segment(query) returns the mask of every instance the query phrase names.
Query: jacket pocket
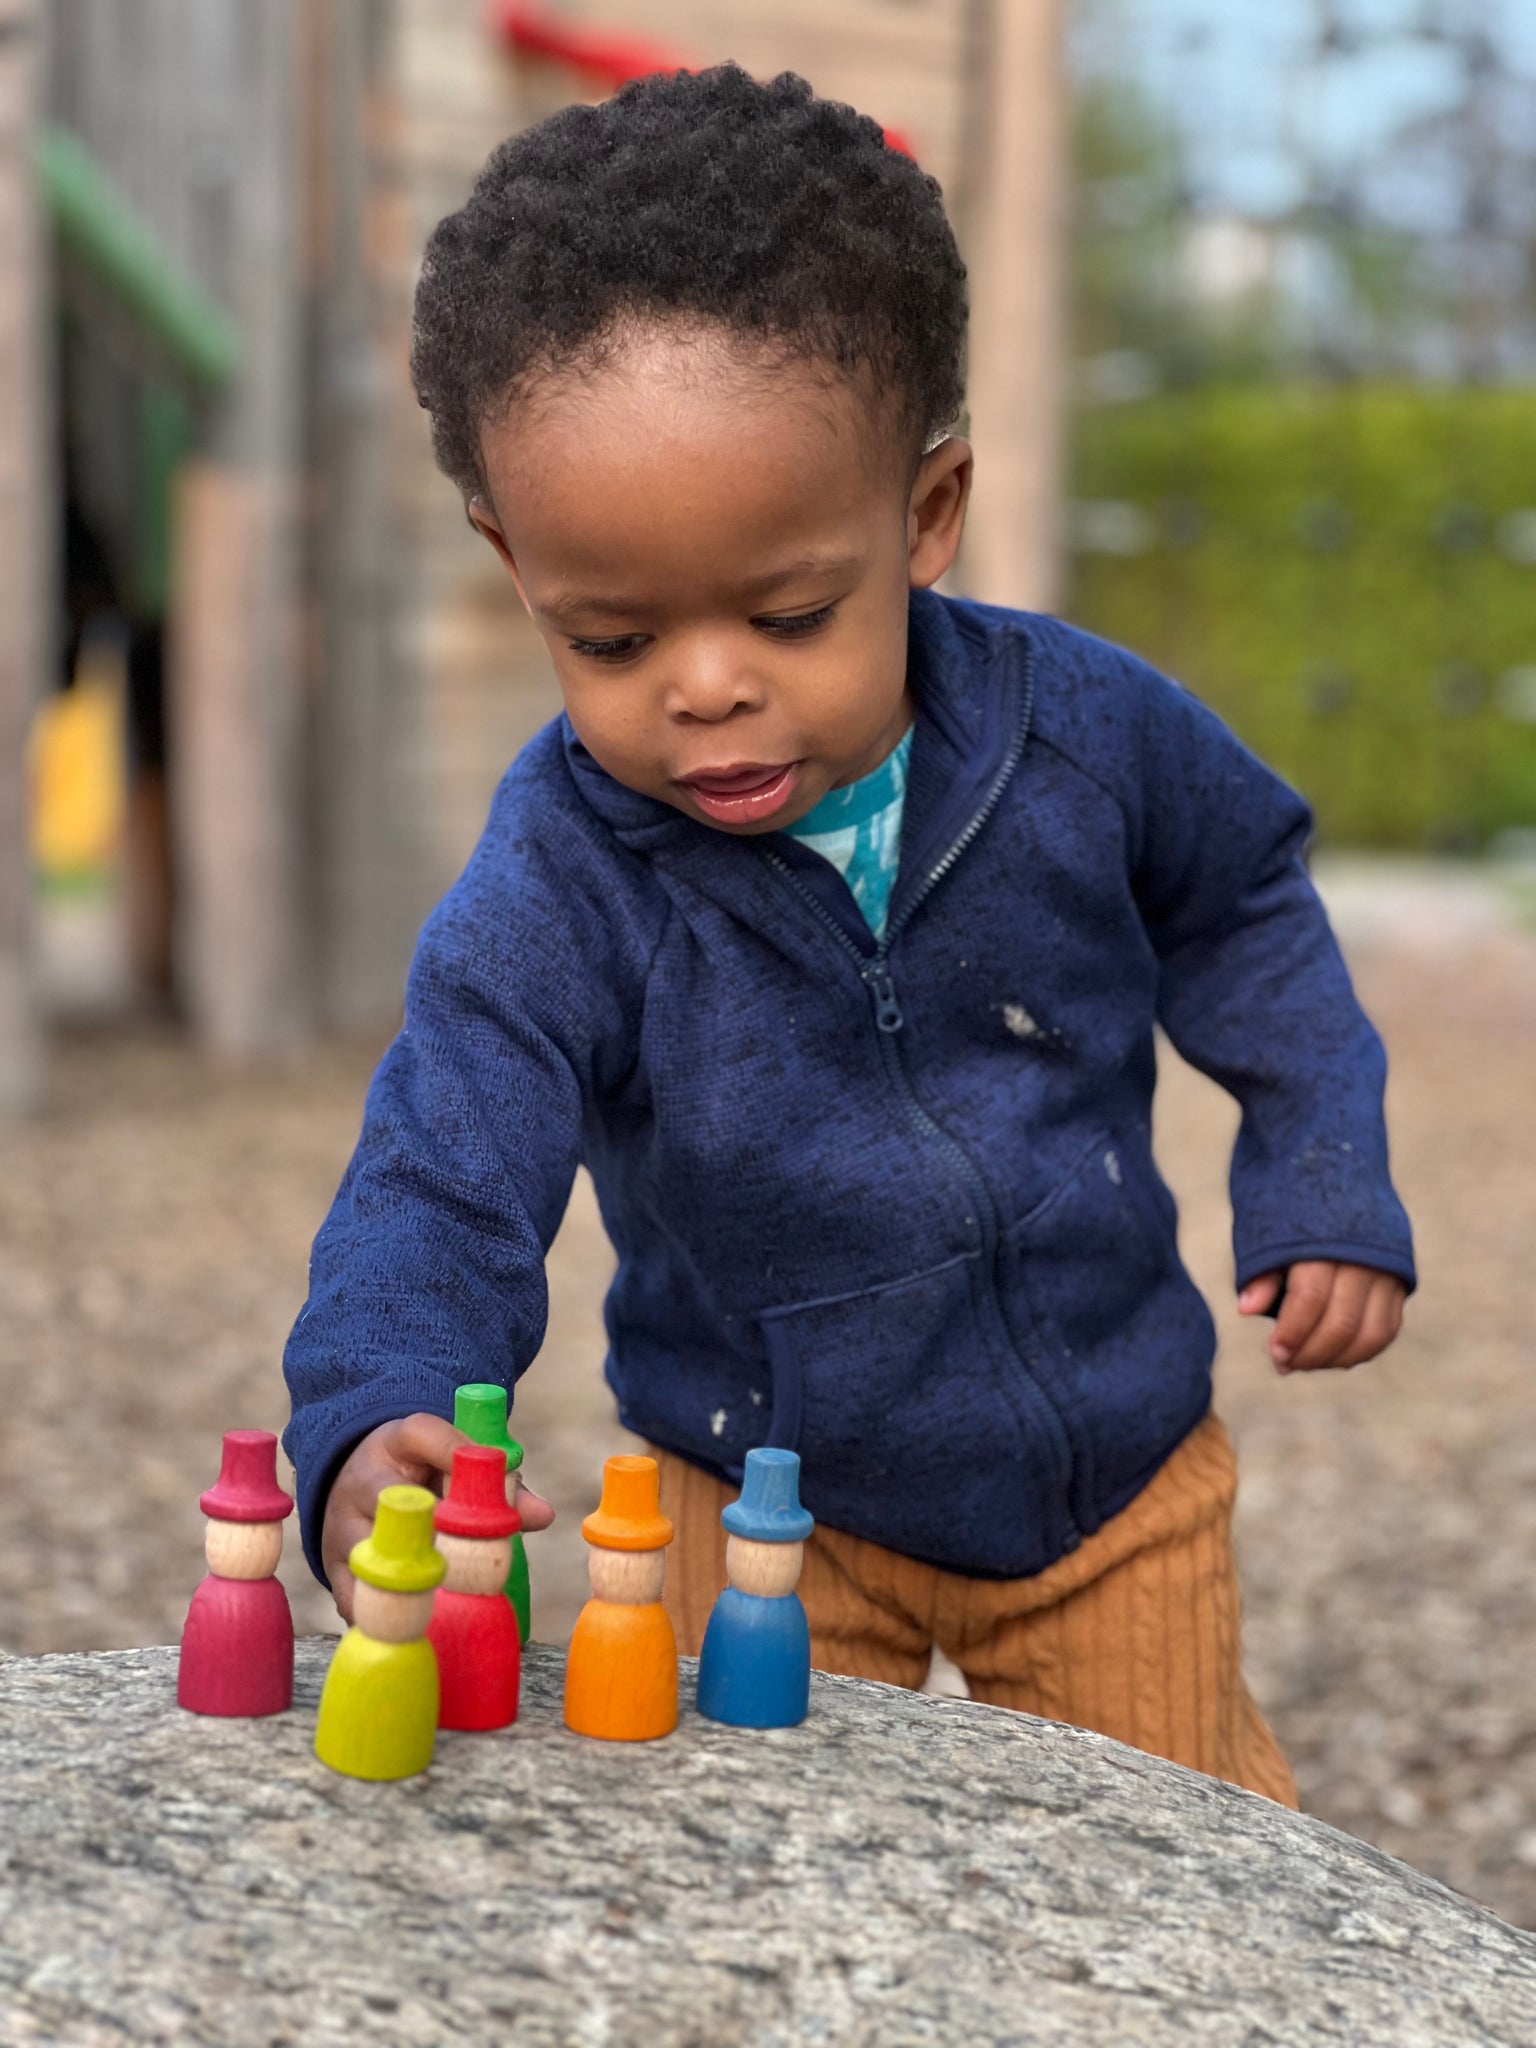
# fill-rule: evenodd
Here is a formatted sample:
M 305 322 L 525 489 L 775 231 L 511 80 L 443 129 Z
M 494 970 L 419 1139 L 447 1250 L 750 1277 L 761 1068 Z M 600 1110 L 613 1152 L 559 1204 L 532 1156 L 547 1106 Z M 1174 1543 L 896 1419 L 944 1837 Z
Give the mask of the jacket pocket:
M 958 1570 L 1011 1574 L 1037 1569 L 1058 1550 L 1065 1503 L 1051 1448 L 1026 1423 L 1009 1376 L 987 1336 L 977 1299 L 981 1278 L 975 1255 L 961 1255 L 923 1273 L 873 1289 L 767 1310 L 759 1317 L 774 1383 L 770 1443 L 800 1452 L 803 1498 L 816 1518 L 910 1556 Z
M 1065 1180 L 1009 1233 L 1005 1243 L 1004 1293 L 1020 1344 L 1055 1399 L 1071 1436 L 1078 1470 L 1077 1514 L 1086 1532 L 1119 1506 L 1206 1410 L 1215 1334 L 1208 1309 L 1180 1263 L 1171 1208 L 1144 1142 L 1105 1132 L 1090 1142 Z

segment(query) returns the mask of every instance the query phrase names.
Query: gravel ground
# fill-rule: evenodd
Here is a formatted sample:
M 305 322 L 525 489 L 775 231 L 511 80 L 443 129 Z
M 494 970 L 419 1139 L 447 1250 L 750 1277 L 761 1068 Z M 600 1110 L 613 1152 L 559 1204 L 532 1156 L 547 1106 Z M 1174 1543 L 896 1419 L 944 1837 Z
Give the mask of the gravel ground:
M 1536 1237 L 1536 943 L 1479 887 L 1398 871 L 1336 874 L 1330 890 L 1362 992 L 1390 1044 L 1395 1165 L 1419 1233 L 1424 1286 L 1390 1358 L 1355 1374 L 1281 1382 L 1264 1363 L 1261 1335 L 1223 1312 L 1219 1402 L 1239 1442 L 1244 1473 L 1241 1525 L 1251 1679 L 1296 1766 L 1305 1805 L 1528 1926 L 1536 1926 L 1536 1435 L 1532 1430 L 1536 1316 L 1527 1273 Z M 238 1075 L 207 1066 L 168 1032 L 66 1038 L 48 1116 L 5 1134 L 0 1180 L 0 1555 L 0 1647 L 22 1653 L 174 1641 L 202 1561 L 197 1494 L 213 1480 L 222 1428 L 283 1424 L 279 1347 L 303 1291 L 306 1248 L 349 1150 L 376 1045 L 328 1045 L 285 1067 Z M 552 1319 L 546 1352 L 518 1399 L 531 1479 L 557 1502 L 561 1525 L 532 1546 L 536 1635 L 563 1642 L 585 1589 L 578 1517 L 594 1502 L 602 1456 L 627 1446 L 600 1378 L 600 1296 L 610 1262 L 588 1189 L 580 1185 L 551 1264 Z M 1159 1150 L 1182 1204 L 1186 1255 L 1214 1302 L 1230 1296 L 1224 1170 L 1234 1117 L 1224 1097 L 1169 1056 L 1159 1106 Z M 336 1625 L 290 1542 L 284 1569 L 302 1630 Z

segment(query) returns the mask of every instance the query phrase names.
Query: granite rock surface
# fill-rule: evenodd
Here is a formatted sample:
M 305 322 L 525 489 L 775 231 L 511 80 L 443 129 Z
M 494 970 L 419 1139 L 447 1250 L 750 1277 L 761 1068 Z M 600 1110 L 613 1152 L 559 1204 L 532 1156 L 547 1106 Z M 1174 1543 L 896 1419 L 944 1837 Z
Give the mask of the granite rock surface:
M 520 2048 L 715 2048 L 715 2044 L 1095 2044 L 1095 2048 L 1335 2043 L 1344 2048 L 1527 2048 L 1536 2038 L 1536 1941 L 1368 1846 L 1250 1795 L 1093 1736 L 991 1709 L 818 1674 L 803 1728 L 751 1736 L 703 1722 L 688 1707 L 673 1739 L 637 1746 L 588 1743 L 561 1725 L 559 1653 L 528 1652 L 520 1724 L 495 1736 L 443 1735 L 428 1775 L 396 1786 L 334 1777 L 310 1753 L 329 1640 L 301 1642 L 294 1711 L 260 1723 L 198 1719 L 176 1708 L 174 1649 L 0 1660 L 0 2041 L 86 2048 L 129 2042 L 248 2048 L 517 2042 Z

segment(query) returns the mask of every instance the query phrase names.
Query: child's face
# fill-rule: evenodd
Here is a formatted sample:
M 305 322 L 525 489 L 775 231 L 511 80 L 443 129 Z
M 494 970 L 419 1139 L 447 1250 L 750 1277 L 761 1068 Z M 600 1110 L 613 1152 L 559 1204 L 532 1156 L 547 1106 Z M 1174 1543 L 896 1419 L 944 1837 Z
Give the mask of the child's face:
M 876 767 L 911 721 L 906 675 L 907 589 L 932 585 L 950 565 L 959 542 L 971 472 L 968 444 L 950 439 L 925 459 L 914 485 L 902 456 L 884 447 L 859 387 L 818 367 L 754 360 L 717 333 L 648 329 L 618 343 L 597 368 L 549 375 L 485 430 L 481 447 L 492 503 L 477 498 L 470 515 L 506 560 L 529 612 L 549 646 L 573 729 L 613 778 L 722 830 L 746 834 L 776 829 L 804 815 L 827 793 Z

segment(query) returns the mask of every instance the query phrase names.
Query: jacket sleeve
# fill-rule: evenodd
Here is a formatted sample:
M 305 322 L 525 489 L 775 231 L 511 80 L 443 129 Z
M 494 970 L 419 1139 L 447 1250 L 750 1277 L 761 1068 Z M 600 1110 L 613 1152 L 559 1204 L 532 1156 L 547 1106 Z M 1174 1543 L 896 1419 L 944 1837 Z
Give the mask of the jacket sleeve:
M 1134 887 L 1146 930 L 1159 961 L 1159 1019 L 1179 1053 L 1235 1096 L 1243 1115 L 1230 1173 L 1237 1285 L 1300 1260 L 1336 1260 L 1370 1266 L 1416 1284 L 1410 1224 L 1390 1180 L 1383 1104 L 1386 1064 L 1383 1046 L 1360 1007 L 1304 859 L 1313 819 L 1304 801 L 1243 747 L 1217 717 L 1176 685 L 1136 663 L 1141 700 L 1141 788 L 1131 819 Z
M 451 1418 L 456 1386 L 471 1380 L 512 1385 L 542 1344 L 548 1310 L 544 1258 L 562 1218 L 580 1154 L 583 1104 L 624 1032 L 626 977 L 613 934 L 623 918 L 520 832 L 502 799 L 470 868 L 423 931 L 408 983 L 403 1027 L 372 1079 L 359 1143 L 313 1247 L 309 1294 L 286 1347 L 284 1368 L 293 1408 L 284 1444 L 295 1466 L 304 1554 L 323 1582 L 318 1537 L 335 1470 L 365 1433 L 381 1423 L 420 1410 Z

